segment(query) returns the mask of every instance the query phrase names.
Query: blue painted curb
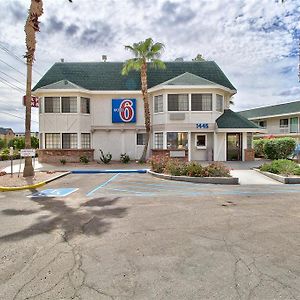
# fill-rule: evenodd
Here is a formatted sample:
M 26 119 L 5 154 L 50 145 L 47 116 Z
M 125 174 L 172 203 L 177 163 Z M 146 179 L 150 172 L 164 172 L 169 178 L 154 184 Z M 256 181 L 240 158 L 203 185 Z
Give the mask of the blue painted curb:
M 88 169 L 90 170 L 72 170 L 71 173 L 74 174 L 92 174 L 109 173 L 146 173 L 149 171 L 146 169 L 133 169 L 125 170 L 127 169 L 119 170 L 94 170 Z

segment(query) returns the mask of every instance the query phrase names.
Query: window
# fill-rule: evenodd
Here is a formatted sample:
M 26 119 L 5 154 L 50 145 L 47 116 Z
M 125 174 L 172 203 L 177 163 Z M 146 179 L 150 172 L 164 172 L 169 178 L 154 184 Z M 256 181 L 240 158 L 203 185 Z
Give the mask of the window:
M 168 111 L 188 111 L 189 109 L 189 103 L 188 94 L 169 94 L 168 97 Z
M 216 111 L 221 112 L 223 112 L 223 97 L 222 95 L 218 95 L 217 93 L 216 98 Z
M 163 149 L 163 133 L 155 133 L 154 136 L 154 148 L 157 149 Z
M 75 133 L 63 133 L 62 136 L 62 148 L 65 149 L 76 149 L 77 147 L 77 134 Z
M 81 148 L 85 149 L 89 149 L 91 148 L 91 144 L 90 133 L 81 133 Z
M 183 132 L 168 132 L 167 135 L 167 148 L 170 149 L 187 149 L 188 147 L 188 134 Z
M 45 109 L 45 113 L 60 113 L 60 98 L 58 97 L 45 97 L 44 100 Z
M 62 97 L 62 113 L 76 113 L 77 111 L 77 97 Z
M 259 121 L 258 124 L 260 127 L 265 128 L 267 127 L 267 121 Z
M 204 134 L 197 134 L 196 137 L 195 141 L 196 143 L 196 148 L 199 149 L 206 149 L 207 145 L 206 146 L 207 136 Z
M 290 118 L 290 131 L 291 133 L 295 133 L 299 132 L 298 127 L 298 117 L 292 117 L 294 118 Z
M 192 94 L 191 97 L 191 110 L 194 111 L 212 111 L 212 94 Z
M 288 126 L 288 119 L 280 119 L 280 128 L 287 128 Z
M 90 99 L 88 98 L 81 97 L 81 113 L 90 114 Z
M 163 95 L 157 95 L 159 96 L 154 96 L 154 113 L 164 112 L 163 111 Z
M 137 145 L 145 145 L 146 141 L 146 133 L 137 133 Z
M 42 149 L 43 147 L 43 135 L 41 132 L 39 135 L 39 148 Z
M 45 136 L 45 148 L 48 149 L 55 149 L 60 148 L 60 134 L 58 133 L 46 133 Z
M 253 135 L 252 133 L 247 133 L 247 149 L 252 149 L 252 145 Z

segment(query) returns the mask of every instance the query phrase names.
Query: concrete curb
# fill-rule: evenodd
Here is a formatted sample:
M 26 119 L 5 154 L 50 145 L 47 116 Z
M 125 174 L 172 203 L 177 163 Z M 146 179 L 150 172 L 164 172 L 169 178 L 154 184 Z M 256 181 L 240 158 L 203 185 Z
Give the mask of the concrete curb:
M 239 179 L 235 177 L 198 177 L 180 176 L 176 176 L 165 174 L 157 173 L 149 170 L 148 173 L 155 177 L 157 177 L 163 179 L 179 181 L 190 182 L 194 183 L 215 184 L 220 184 L 235 185 L 239 184 Z
M 49 179 L 48 180 L 36 183 L 37 184 L 23 186 L 19 187 L 1 187 L 0 185 L 0 192 L 16 191 L 29 189 L 33 189 L 46 185 L 46 184 L 51 182 L 55 180 L 70 174 L 70 172 L 65 172 L 67 173 L 64 173 Z
M 270 178 L 280 182 L 284 184 L 300 184 L 300 177 L 287 177 L 280 175 L 268 172 L 265 172 L 255 168 L 252 169 L 259 173 L 260 173 Z
M 106 170 L 98 169 L 92 170 L 94 169 L 86 169 L 88 170 L 83 169 L 75 170 L 69 171 L 73 174 L 100 174 L 105 173 L 103 174 L 110 173 L 146 173 L 150 170 L 146 169 L 110 169 Z

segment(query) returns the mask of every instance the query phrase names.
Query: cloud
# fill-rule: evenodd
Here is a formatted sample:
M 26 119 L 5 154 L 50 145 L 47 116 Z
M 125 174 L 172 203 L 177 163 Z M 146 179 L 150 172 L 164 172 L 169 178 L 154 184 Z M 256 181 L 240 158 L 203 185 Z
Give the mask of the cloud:
M 277 95 L 282 96 L 300 96 L 300 87 L 293 87 L 287 90 L 282 91 Z
M 9 10 L 11 13 L 14 21 L 17 22 L 21 22 L 27 19 L 27 13 L 28 9 L 23 5 L 17 1 L 13 1 L 9 3 Z
M 73 24 L 69 25 L 66 29 L 66 34 L 71 36 L 77 33 L 79 29 L 79 27 L 77 25 Z

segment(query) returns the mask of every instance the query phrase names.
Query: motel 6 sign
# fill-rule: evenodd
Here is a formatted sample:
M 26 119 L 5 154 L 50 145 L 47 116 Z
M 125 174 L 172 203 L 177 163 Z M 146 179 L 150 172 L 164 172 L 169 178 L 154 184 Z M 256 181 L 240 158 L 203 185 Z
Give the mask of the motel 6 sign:
M 33 107 L 38 108 L 39 106 L 39 97 L 33 96 L 31 96 L 31 107 Z M 24 95 L 23 98 L 23 106 L 26 106 L 26 95 Z
M 135 123 L 136 121 L 136 99 L 129 98 L 125 98 L 123 99 L 112 99 L 112 123 Z

